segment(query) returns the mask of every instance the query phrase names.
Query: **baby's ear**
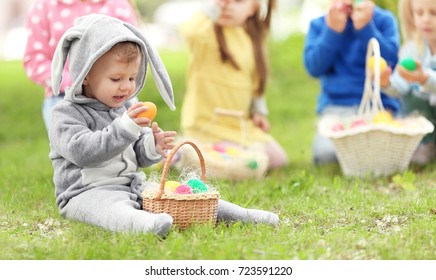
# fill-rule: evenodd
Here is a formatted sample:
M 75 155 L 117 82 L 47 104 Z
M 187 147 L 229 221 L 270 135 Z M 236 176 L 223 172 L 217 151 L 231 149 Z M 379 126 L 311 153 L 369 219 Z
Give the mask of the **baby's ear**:
M 88 80 L 88 76 L 86 76 L 83 81 L 82 85 L 87 86 L 89 84 Z

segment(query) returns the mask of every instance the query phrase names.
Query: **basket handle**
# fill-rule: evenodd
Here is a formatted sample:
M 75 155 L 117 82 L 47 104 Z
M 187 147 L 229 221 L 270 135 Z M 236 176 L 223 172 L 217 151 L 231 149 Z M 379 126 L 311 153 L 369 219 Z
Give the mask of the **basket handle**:
M 174 147 L 169 153 L 166 159 L 164 164 L 160 181 L 159 190 L 156 196 L 156 199 L 160 199 L 163 194 L 164 194 L 164 190 L 166 179 L 172 159 L 175 155 L 179 148 L 184 145 L 189 145 L 193 147 L 197 154 L 200 162 L 201 172 L 201 181 L 203 181 L 203 183 L 206 183 L 206 171 L 204 158 L 200 150 L 196 144 L 191 141 L 184 141 L 175 145 Z
M 369 67 L 368 63 L 366 63 L 365 75 L 365 79 L 364 90 L 361 103 L 358 110 L 358 116 L 364 116 L 373 115 L 381 111 L 385 111 L 381 100 L 380 91 L 380 63 L 381 57 L 380 50 L 380 46 L 378 42 L 375 38 L 371 38 L 368 43 L 368 46 L 366 56 L 366 62 L 367 62 L 372 55 L 374 58 L 374 75 L 370 75 L 372 70 Z M 373 76 L 374 81 L 370 78 Z

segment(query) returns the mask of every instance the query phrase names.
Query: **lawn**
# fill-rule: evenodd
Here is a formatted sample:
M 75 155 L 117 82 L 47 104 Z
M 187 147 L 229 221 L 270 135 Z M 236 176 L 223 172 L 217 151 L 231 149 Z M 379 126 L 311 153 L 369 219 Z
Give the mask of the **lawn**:
M 302 64 L 302 36 L 295 36 L 285 41 L 271 43 L 271 74 L 267 96 L 273 135 L 286 149 L 291 161 L 289 167 L 268 174 L 265 179 L 234 183 L 223 180 L 218 182 L 223 199 L 248 207 L 270 210 L 279 214 L 282 223 L 276 228 L 262 225 L 220 224 L 215 227 L 199 225 L 184 231 L 173 229 L 164 240 L 149 234 L 112 233 L 96 227 L 64 219 L 59 214 L 55 202 L 51 163 L 48 157 L 48 142 L 41 115 L 42 89 L 27 80 L 20 61 L 0 62 L 1 91 L 0 108 L 0 249 L 0 259 L 22 260 L 27 259 L 70 259 L 163 260 L 219 259 L 226 260 L 273 260 L 296 259 L 307 260 L 380 259 L 436 259 L 436 189 L 434 164 L 419 168 L 414 166 L 404 173 L 377 179 L 360 179 L 343 177 L 339 165 L 316 167 L 311 164 L 311 142 L 316 123 L 315 107 L 318 82 L 307 75 Z M 180 110 L 185 83 L 186 51 L 164 51 L 160 52 L 171 76 L 176 97 L 176 104 Z M 164 105 L 149 75 L 147 86 L 138 98 L 156 103 L 159 109 L 157 120 L 162 128 L 169 130 L 179 130 L 179 110 L 172 112 Z

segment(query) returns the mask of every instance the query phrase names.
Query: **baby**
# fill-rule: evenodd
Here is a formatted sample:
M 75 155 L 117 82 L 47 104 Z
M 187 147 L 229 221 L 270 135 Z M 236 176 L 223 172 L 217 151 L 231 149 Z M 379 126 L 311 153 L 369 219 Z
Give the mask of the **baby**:
M 142 199 L 141 194 L 145 186 L 146 176 L 140 169 L 161 161 L 166 155 L 166 150 L 172 149 L 176 131 L 162 131 L 157 124 L 146 117 L 138 117 L 138 113 L 145 112 L 148 108 L 139 103 L 133 104 L 132 99 L 136 97 L 144 86 L 148 64 L 149 64 L 158 90 L 169 107 L 175 110 L 172 86 L 166 70 L 159 56 L 137 28 L 127 23 L 108 16 L 92 14 L 78 19 L 74 27 L 65 32 L 57 47 L 52 65 L 53 89 L 54 93 L 59 93 L 63 70 L 68 56 L 72 86 L 66 89 L 65 99 L 54 107 L 49 133 L 50 143 L 50 158 L 53 164 L 56 201 L 62 216 L 116 231 L 147 232 L 165 236 L 172 226 L 173 218 L 166 213 L 156 214 L 147 212 L 142 209 Z M 277 225 L 279 220 L 276 214 L 262 210 L 246 209 L 220 199 L 218 206 L 218 220 L 263 223 Z

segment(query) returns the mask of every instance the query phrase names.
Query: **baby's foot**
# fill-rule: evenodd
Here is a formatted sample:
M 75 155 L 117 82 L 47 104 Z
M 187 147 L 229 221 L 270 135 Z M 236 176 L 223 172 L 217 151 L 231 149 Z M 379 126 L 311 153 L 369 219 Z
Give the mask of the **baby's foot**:
M 277 226 L 279 222 L 279 219 L 278 215 L 268 211 L 252 209 L 247 209 L 247 217 L 246 221 L 251 221 L 255 223 L 263 223 L 268 224 L 273 226 Z
M 173 218 L 169 215 L 165 213 L 160 213 L 162 214 L 154 214 L 155 216 L 155 221 L 151 231 L 160 236 L 163 237 L 167 235 L 173 223 Z
M 263 223 L 275 226 L 279 223 L 279 219 L 277 215 L 271 212 L 262 210 L 244 208 L 235 204 L 223 200 L 219 200 L 218 207 L 218 220 L 229 221 L 236 221 L 256 223 Z

